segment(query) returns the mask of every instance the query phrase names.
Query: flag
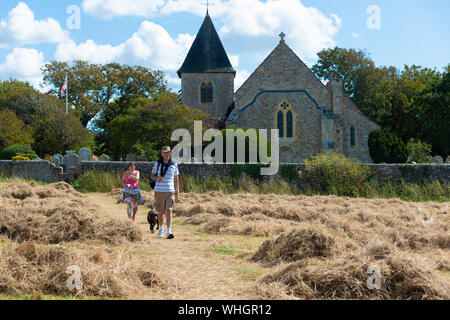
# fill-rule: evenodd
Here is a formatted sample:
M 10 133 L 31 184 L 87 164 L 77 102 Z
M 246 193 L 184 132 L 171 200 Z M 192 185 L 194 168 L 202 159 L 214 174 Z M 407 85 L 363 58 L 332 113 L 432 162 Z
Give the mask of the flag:
M 67 75 L 66 73 L 66 77 L 62 87 L 61 88 L 61 96 L 65 96 L 66 95 L 67 87 Z

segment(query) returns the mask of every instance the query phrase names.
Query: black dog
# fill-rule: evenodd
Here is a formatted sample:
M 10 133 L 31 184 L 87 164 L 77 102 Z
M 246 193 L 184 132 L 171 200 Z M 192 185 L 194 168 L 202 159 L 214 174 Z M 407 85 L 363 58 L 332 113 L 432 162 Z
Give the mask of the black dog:
M 150 229 L 152 233 L 156 232 L 154 230 L 155 225 L 157 225 L 157 228 L 155 229 L 159 230 L 159 225 L 158 214 L 156 211 L 152 210 L 148 212 L 147 220 L 150 225 Z

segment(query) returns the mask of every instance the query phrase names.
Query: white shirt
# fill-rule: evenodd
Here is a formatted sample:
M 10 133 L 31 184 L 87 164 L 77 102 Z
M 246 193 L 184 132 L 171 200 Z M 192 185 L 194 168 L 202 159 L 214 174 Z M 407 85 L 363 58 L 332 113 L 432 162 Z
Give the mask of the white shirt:
M 154 191 L 157 192 L 175 192 L 174 179 L 175 177 L 179 176 L 179 172 L 178 165 L 174 163 L 168 168 L 166 173 L 164 177 L 164 181 L 162 182 L 156 182 L 156 185 Z M 161 177 L 162 169 L 163 165 L 161 163 L 159 166 L 159 171 L 158 168 L 158 162 L 156 162 L 153 167 L 152 172 L 152 174 L 157 173 L 156 177 Z

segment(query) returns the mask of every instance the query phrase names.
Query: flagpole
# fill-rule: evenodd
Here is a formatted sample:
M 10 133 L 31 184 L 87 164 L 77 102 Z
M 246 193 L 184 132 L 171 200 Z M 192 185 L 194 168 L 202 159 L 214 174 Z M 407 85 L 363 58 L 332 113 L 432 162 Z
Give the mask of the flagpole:
M 66 93 L 65 91 L 66 95 L 66 117 L 68 114 L 68 89 L 69 91 L 68 76 L 66 71 Z

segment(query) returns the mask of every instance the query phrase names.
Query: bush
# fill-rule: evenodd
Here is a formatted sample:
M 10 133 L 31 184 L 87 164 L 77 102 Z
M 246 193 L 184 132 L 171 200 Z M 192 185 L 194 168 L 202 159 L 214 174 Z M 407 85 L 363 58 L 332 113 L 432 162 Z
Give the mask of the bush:
M 389 130 L 385 128 L 373 131 L 369 134 L 369 146 L 370 154 L 372 158 L 375 163 L 406 163 L 408 156 L 408 152 L 407 147 L 403 141 L 396 135 Z
M 0 160 L 10 160 L 14 157 L 20 155 L 28 157 L 31 159 L 39 158 L 38 157 L 33 150 L 29 146 L 25 145 L 16 144 L 8 147 L 3 150 L 0 154 Z
M 34 153 L 30 153 L 26 154 L 19 154 L 19 156 L 30 158 L 30 160 L 37 159 L 39 158 L 38 155 L 37 155 Z
M 357 197 L 361 194 L 368 179 L 370 170 L 367 166 L 354 159 L 347 158 L 343 155 L 334 153 L 335 154 L 322 154 L 312 157 L 305 161 L 305 169 L 299 172 L 300 179 L 310 185 L 320 194 Z
M 431 158 L 431 156 L 432 146 L 419 140 L 416 140 L 412 138 L 408 141 L 407 147 L 409 154 L 408 162 L 410 163 L 414 162 L 419 164 L 422 163 L 428 163 Z
M 16 156 L 12 158 L 12 160 L 17 161 L 30 161 L 30 158 L 25 156 Z

